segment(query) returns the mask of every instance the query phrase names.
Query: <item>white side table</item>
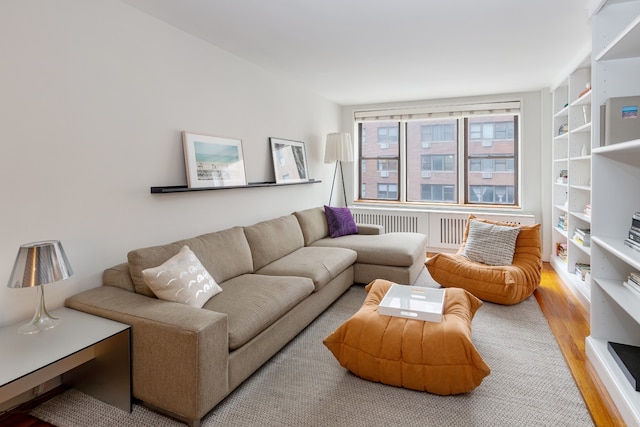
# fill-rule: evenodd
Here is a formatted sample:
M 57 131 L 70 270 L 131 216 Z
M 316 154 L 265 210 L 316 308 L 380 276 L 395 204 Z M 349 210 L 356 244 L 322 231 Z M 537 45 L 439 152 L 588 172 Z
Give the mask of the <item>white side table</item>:
M 17 331 L 21 323 L 0 328 L 0 402 L 4 402 L 29 390 L 51 379 L 61 375 L 64 383 L 128 412 L 132 411 L 131 386 L 130 337 L 131 326 L 68 308 L 61 308 L 51 312 L 52 316 L 63 320 L 54 328 L 30 335 L 19 334 Z

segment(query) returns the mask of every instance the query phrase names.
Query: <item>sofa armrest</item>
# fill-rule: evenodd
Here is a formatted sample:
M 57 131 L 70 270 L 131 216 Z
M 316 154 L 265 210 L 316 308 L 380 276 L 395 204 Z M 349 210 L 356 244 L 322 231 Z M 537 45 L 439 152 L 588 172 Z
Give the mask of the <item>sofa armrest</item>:
M 134 397 L 154 406 L 190 420 L 200 419 L 228 393 L 228 338 L 227 315 L 182 304 L 160 300 L 110 286 L 102 286 L 70 297 L 64 303 L 68 307 L 131 325 L 132 329 L 132 377 Z
M 356 225 L 358 229 L 358 234 L 365 235 L 377 235 L 384 234 L 384 227 L 380 225 L 370 224 L 356 224 Z

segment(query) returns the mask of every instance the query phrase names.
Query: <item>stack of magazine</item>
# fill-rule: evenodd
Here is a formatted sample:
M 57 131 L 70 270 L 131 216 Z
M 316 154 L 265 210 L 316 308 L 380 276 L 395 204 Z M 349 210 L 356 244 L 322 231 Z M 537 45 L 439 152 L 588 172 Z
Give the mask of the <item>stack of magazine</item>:
M 640 252 L 640 212 L 635 212 L 632 217 L 632 223 L 628 233 L 628 237 L 624 241 L 625 245 L 634 249 Z
M 631 272 L 628 277 L 627 281 L 624 281 L 623 284 L 626 288 L 630 290 L 633 294 L 639 297 L 640 297 L 640 273 L 632 272 Z
M 589 247 L 590 245 L 590 237 L 591 237 L 589 228 L 576 228 L 574 234 L 573 239 L 579 244 L 585 247 Z M 639 241 L 639 247 L 640 245 L 640 239 Z

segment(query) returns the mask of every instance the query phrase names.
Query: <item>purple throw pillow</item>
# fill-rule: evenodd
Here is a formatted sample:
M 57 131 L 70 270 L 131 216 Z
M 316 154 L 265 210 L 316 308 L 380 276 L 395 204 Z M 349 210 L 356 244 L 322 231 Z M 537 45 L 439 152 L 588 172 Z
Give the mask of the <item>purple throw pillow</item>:
M 326 204 L 324 207 L 330 235 L 333 238 L 346 235 L 357 234 L 358 230 L 351 212 L 347 207 L 342 208 L 326 206 Z

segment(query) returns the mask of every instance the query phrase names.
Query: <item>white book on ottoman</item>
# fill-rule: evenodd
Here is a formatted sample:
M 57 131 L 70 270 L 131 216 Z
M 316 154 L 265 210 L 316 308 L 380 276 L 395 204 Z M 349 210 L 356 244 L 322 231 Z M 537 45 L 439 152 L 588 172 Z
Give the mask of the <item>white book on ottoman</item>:
M 405 285 L 394 284 L 389 289 L 380 303 L 378 310 L 379 314 L 433 322 L 440 322 L 442 318 L 445 294 L 445 289 L 429 288 Z

